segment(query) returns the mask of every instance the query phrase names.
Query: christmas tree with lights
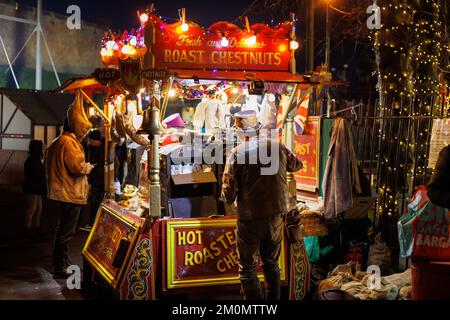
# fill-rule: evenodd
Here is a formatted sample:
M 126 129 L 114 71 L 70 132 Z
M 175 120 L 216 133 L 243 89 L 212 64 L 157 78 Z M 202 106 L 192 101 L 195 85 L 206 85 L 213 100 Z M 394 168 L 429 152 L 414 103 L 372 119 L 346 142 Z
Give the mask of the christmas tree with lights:
M 396 243 L 396 219 L 400 215 L 399 204 L 405 189 L 410 194 L 417 185 L 426 182 L 427 168 L 427 158 L 431 129 L 431 116 L 443 112 L 439 100 L 442 86 L 446 86 L 442 76 L 442 66 L 448 67 L 448 37 L 445 36 L 446 2 L 429 0 L 393 0 L 379 2 L 381 13 L 381 28 L 373 33 L 374 51 L 376 57 L 379 95 L 378 106 L 381 117 L 379 136 L 381 149 L 378 181 L 379 206 L 382 228 L 389 239 Z

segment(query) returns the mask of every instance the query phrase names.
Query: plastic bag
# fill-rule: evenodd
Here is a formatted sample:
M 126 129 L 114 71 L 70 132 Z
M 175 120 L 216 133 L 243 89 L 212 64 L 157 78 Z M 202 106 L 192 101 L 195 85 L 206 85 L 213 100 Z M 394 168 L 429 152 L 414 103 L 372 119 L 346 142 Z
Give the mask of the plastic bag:
M 367 264 L 368 266 L 375 265 L 379 266 L 382 271 L 386 270 L 390 267 L 391 263 L 391 252 L 386 243 L 381 241 L 381 234 L 378 234 L 375 238 L 375 243 L 371 247 L 369 251 L 368 259 Z
M 427 194 L 426 186 L 420 186 L 415 193 L 408 205 L 403 216 L 401 216 L 397 224 L 398 230 L 399 245 L 400 251 L 400 256 L 404 258 L 410 257 L 412 255 L 413 247 L 413 224 L 416 218 L 423 210 L 429 201 Z
M 450 214 L 448 209 L 434 205 L 430 200 L 413 222 L 413 239 L 414 237 L 412 256 L 432 260 L 450 260 Z
M 308 258 L 311 263 L 315 263 L 319 262 L 321 254 L 320 253 L 320 249 L 319 238 L 317 237 L 305 237 L 304 240 L 306 249 L 308 256 Z

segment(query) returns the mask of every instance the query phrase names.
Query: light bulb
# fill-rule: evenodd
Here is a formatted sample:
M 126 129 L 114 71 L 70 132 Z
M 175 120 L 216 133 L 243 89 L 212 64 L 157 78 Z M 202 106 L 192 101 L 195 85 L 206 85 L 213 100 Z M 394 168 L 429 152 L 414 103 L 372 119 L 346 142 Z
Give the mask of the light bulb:
M 228 47 L 229 43 L 229 40 L 224 36 L 223 38 L 222 36 L 221 42 L 221 46 L 224 47 Z
M 232 93 L 235 94 L 239 93 L 239 89 L 235 87 L 235 88 L 232 89 Z
M 111 50 L 113 50 L 115 48 L 116 44 L 116 42 L 111 40 L 107 42 L 106 45 L 106 49 Z
M 299 43 L 297 41 L 293 40 L 290 42 L 290 49 L 293 50 L 294 50 L 298 49 L 299 45 Z
M 140 15 L 140 20 L 142 23 L 146 23 L 147 22 L 149 18 L 148 14 L 144 13 Z
M 127 106 L 128 115 L 129 114 L 137 113 L 137 106 L 135 101 L 130 101 Z
M 102 48 L 101 51 L 101 56 L 107 56 L 107 49 L 106 48 Z
M 255 45 L 257 40 L 255 35 L 254 35 L 250 37 L 246 40 L 247 44 L 247 45 L 251 46 Z
M 128 45 L 124 45 L 126 46 L 123 46 L 121 51 L 122 51 L 123 54 L 131 55 L 133 54 L 135 50 L 132 46 Z
M 181 26 L 181 30 L 184 32 L 187 32 L 189 29 L 189 25 L 187 23 L 183 22 Z
M 137 44 L 137 39 L 134 35 L 133 38 L 132 36 L 129 43 L 133 46 L 136 46 Z
M 169 97 L 173 97 L 177 94 L 176 93 L 174 89 L 170 89 L 169 92 Z

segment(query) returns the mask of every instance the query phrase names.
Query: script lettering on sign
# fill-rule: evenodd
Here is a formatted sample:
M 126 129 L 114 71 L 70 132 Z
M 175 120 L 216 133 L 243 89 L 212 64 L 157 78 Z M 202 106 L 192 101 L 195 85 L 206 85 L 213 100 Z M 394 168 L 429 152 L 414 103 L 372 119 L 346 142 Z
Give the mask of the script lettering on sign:
M 256 41 L 249 42 L 249 35 L 232 24 L 221 22 L 211 26 L 206 32 L 198 26 L 191 26 L 188 32 L 180 32 L 178 24 L 169 25 L 154 17 L 155 31 L 155 45 L 151 51 L 155 58 L 155 64 L 158 68 L 181 69 L 205 69 L 275 71 L 288 71 L 292 52 L 289 48 L 289 40 L 290 24 L 285 24 L 276 29 L 260 25 L 256 37 Z M 226 33 L 226 45 L 223 44 L 223 37 Z
M 118 283 L 126 265 L 127 261 L 122 261 L 122 266 L 114 266 L 114 259 L 117 253 L 121 239 L 126 238 L 130 240 L 133 245 L 135 239 L 139 232 L 139 227 L 133 225 L 125 220 L 116 213 L 108 210 L 103 206 L 99 210 L 97 219 L 83 249 L 82 254 L 107 281 L 115 287 Z

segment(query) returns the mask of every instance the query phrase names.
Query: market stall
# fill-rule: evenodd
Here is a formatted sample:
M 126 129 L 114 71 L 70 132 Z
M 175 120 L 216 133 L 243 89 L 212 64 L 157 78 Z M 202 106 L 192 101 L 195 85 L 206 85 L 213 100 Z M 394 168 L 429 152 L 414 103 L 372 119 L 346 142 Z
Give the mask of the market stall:
M 187 20 L 184 9 L 179 22 L 168 24 L 155 14 L 152 6 L 143 12 L 137 12 L 142 26 L 121 34 L 108 32 L 103 40 L 101 52 L 104 68 L 96 70 L 91 77 L 71 80 L 57 90 L 79 91 L 92 108 L 89 112 L 103 118 L 105 125 L 105 139 L 110 142 L 105 153 L 105 183 L 107 194 L 100 208 L 94 225 L 83 250 L 86 267 L 92 268 L 92 273 L 85 271 L 85 281 L 101 277 L 123 299 L 153 299 L 179 292 L 192 292 L 219 285 L 222 290 L 238 288 L 239 282 L 236 248 L 236 223 L 235 210 L 220 201 L 221 175 L 227 150 L 225 146 L 237 140 L 231 125 L 233 110 L 253 109 L 257 111 L 261 122 L 283 133 L 280 137 L 290 148 L 294 148 L 294 117 L 298 108 L 308 97 L 311 87 L 318 83 L 295 73 L 295 52 L 299 45 L 295 40 L 295 18 L 274 28 L 263 24 L 251 24 L 245 19 L 244 30 L 229 22 L 217 22 L 207 29 Z M 284 239 L 279 262 L 283 286 L 288 286 L 290 299 L 303 299 L 308 292 L 309 278 L 309 266 L 303 242 L 289 243 Z M 115 144 L 125 137 L 145 149 L 134 170 L 127 170 L 136 176 L 137 184 L 114 184 L 114 167 L 108 156 Z M 190 124 L 178 114 L 166 115 L 167 105 L 176 97 L 199 100 Z M 311 191 L 316 189 L 319 183 L 316 177 L 317 165 L 312 163 L 297 178 Z M 289 173 L 291 204 L 297 205 L 296 178 Z M 318 127 L 312 127 L 317 131 L 314 139 L 297 150 L 301 154 L 310 151 L 302 148 L 318 148 Z M 103 107 L 99 107 L 92 98 L 92 93 L 104 93 Z M 300 127 L 307 116 L 303 114 L 299 119 Z

